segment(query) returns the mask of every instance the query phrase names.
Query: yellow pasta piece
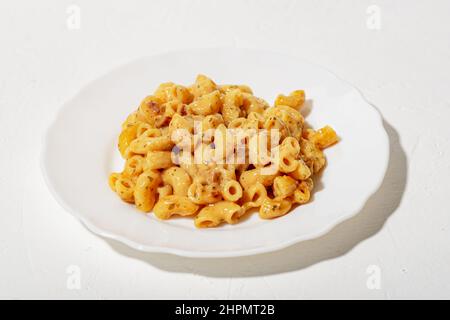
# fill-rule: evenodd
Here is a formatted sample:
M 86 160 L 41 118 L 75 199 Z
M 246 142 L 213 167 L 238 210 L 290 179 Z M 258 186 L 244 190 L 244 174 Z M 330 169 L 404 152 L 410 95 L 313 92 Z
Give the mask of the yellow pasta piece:
M 119 197 L 126 202 L 134 203 L 134 191 L 135 185 L 131 179 L 127 177 L 121 176 L 116 180 L 115 185 L 115 190 Z
M 195 226 L 199 228 L 204 228 L 215 227 L 219 225 L 224 222 L 231 224 L 237 223 L 244 212 L 241 207 L 237 204 L 233 202 L 227 201 L 221 201 L 214 204 L 207 206 L 200 210 L 198 214 L 195 219 Z
M 283 140 L 291 134 L 291 133 L 288 127 L 284 121 L 276 116 L 269 116 L 265 121 L 263 126 L 266 130 L 270 131 L 273 130 L 277 132 L 279 136 L 279 137 L 278 141 L 271 141 L 271 147 L 272 147 L 279 143 L 280 139 L 281 141 Z
M 295 171 L 298 165 L 298 162 L 293 154 L 287 150 L 283 148 L 280 151 L 280 159 L 278 164 L 279 166 L 279 170 L 284 173 L 289 173 Z
M 204 75 L 198 75 L 194 84 L 189 89 L 195 100 L 202 96 L 212 92 L 218 89 L 217 86 L 214 81 Z
M 268 174 L 268 175 L 261 174 L 261 170 L 260 168 L 256 168 L 251 170 L 245 171 L 241 174 L 239 181 L 245 190 L 246 189 L 247 189 L 252 185 L 256 183 L 260 183 L 266 187 L 270 186 L 272 185 L 275 178 L 279 175 L 278 171 L 272 174 Z
M 290 209 L 292 205 L 291 201 L 287 199 L 283 199 L 279 200 L 275 199 L 265 198 L 261 205 L 259 212 L 259 216 L 263 219 L 270 219 L 279 217 L 285 215 Z
M 288 137 L 283 140 L 281 145 L 281 149 L 287 153 L 294 156 L 295 157 L 299 154 L 300 150 L 300 145 L 297 139 L 296 139 L 292 137 Z
M 326 126 L 322 128 L 313 133 L 310 139 L 309 140 L 313 142 L 319 149 L 324 149 L 338 142 L 338 137 L 334 129 L 329 126 Z
M 167 151 L 172 150 L 174 144 L 168 136 L 160 136 L 158 137 L 140 137 L 130 143 L 128 150 L 132 153 L 136 154 L 140 154 L 144 155 L 151 151 Z
M 247 115 L 252 112 L 254 112 L 262 114 L 269 106 L 267 102 L 260 98 L 256 97 L 249 93 L 243 93 L 243 107 Z
M 310 198 L 310 192 L 311 190 L 307 182 L 303 181 L 302 181 L 294 192 L 293 198 L 294 202 L 299 204 L 303 204 L 308 202 Z
M 302 159 L 296 160 L 297 162 L 297 166 L 295 170 L 289 173 L 290 174 L 288 175 L 297 180 L 304 180 L 308 179 L 311 175 L 312 174 L 311 170 Z
M 115 185 L 117 181 L 120 177 L 120 173 L 111 173 L 109 176 L 108 182 L 111 189 L 112 190 L 115 192 L 116 192 L 116 188 Z
M 162 104 L 163 102 L 158 98 L 154 96 L 147 96 L 141 103 L 138 109 L 138 115 L 148 123 L 152 125 L 154 125 L 155 124 L 156 116 L 163 114 Z
M 220 187 L 218 183 L 205 184 L 198 181 L 194 181 L 188 189 L 188 196 L 191 201 L 197 204 L 209 204 L 217 202 L 221 200 L 222 198 L 220 191 Z
M 144 212 L 149 212 L 153 208 L 156 198 L 156 190 L 158 186 L 161 182 L 161 178 L 159 172 L 154 170 L 149 170 L 144 172 L 138 177 L 134 191 L 134 197 L 136 205 L 138 209 Z
M 146 156 L 145 161 L 145 170 L 162 169 L 164 169 L 172 167 L 173 165 L 171 157 L 172 157 L 172 152 L 168 151 L 149 151 Z
M 242 92 L 238 89 L 228 90 L 224 95 L 223 100 L 223 104 L 221 110 L 225 124 L 228 126 L 230 122 L 240 117 L 241 111 L 241 107 L 243 103 L 243 99 Z
M 249 86 L 245 85 L 223 85 L 219 86 L 219 91 L 220 89 L 221 93 L 227 93 L 228 91 L 237 89 L 244 93 L 253 94 L 253 92 L 251 88 Z
M 157 188 L 157 190 L 158 198 L 160 199 L 165 196 L 171 195 L 173 194 L 173 190 L 171 186 L 167 184 Z
M 166 83 L 161 83 L 156 90 L 154 94 L 160 101 L 165 102 L 169 101 L 168 97 L 169 95 L 168 91 L 169 91 L 176 85 L 172 82 L 164 82 Z
M 175 195 L 182 196 L 187 196 L 188 190 L 192 182 L 192 180 L 188 173 L 184 169 L 180 167 L 173 166 L 163 171 L 162 175 L 162 179 L 165 184 L 171 186 Z
M 193 102 L 187 106 L 187 110 L 191 113 L 197 115 L 202 115 L 204 116 L 213 114 L 218 113 L 222 104 L 220 94 L 221 93 L 217 90 L 210 93 L 203 95 Z
M 136 136 L 139 137 L 144 134 L 148 136 L 149 132 L 159 132 L 159 130 L 154 128 L 149 124 L 145 122 L 138 122 L 136 123 L 137 127 L 136 132 Z
M 228 129 L 234 129 L 245 128 L 247 121 L 247 119 L 242 117 L 238 118 L 236 118 L 230 121 L 229 121 L 228 125 Z
M 246 118 L 247 121 L 245 125 L 245 128 L 250 129 L 260 129 L 264 128 L 264 122 L 265 120 L 262 114 L 262 113 L 255 112 L 251 111 L 253 112 L 248 113 L 247 120 Z
M 140 120 L 138 116 L 138 114 L 135 110 L 135 112 L 131 113 L 127 118 L 122 124 L 122 130 L 126 129 L 127 127 L 132 126 L 138 124 L 139 121 L 140 123 Z
M 274 195 L 278 198 L 282 198 L 283 199 L 288 197 L 292 195 L 297 188 L 297 181 L 294 179 L 288 176 L 279 176 L 274 179 L 273 188 Z
M 242 202 L 244 203 L 243 207 L 247 210 L 248 208 L 259 207 L 267 196 L 267 191 L 265 186 L 258 182 L 245 189 L 243 195 Z
M 308 140 L 301 138 L 300 142 L 302 158 L 305 162 L 310 168 L 313 173 L 317 173 L 325 166 L 326 160 L 324 155 L 322 151 L 313 143 Z
M 174 101 L 179 102 L 185 104 L 192 102 L 193 98 L 194 98 L 190 91 L 185 87 L 171 82 L 167 82 L 160 85 L 156 90 L 154 95 L 164 103 Z
M 137 125 L 131 125 L 123 130 L 120 135 L 119 138 L 118 147 L 120 152 L 123 157 L 125 157 L 126 152 L 131 143 L 136 139 L 137 135 Z
M 298 140 L 301 137 L 304 123 L 304 119 L 300 112 L 288 106 L 280 105 L 281 106 L 276 106 L 265 110 L 264 115 L 266 119 L 275 118 L 282 122 L 289 132 L 288 136 L 292 136 Z
M 297 90 L 292 92 L 287 96 L 281 94 L 277 96 L 277 97 L 274 104 L 276 106 L 285 105 L 283 106 L 288 106 L 295 109 L 298 109 L 304 104 L 305 100 L 305 92 L 302 90 Z
M 175 215 L 184 216 L 190 216 L 195 214 L 199 208 L 199 206 L 192 202 L 186 197 L 174 195 L 168 195 L 159 199 L 154 208 L 154 213 L 157 218 L 165 220 Z
M 139 176 L 143 171 L 144 169 L 144 163 L 145 159 L 143 156 L 139 155 L 134 155 L 127 159 L 123 173 L 124 176 L 131 177 Z
M 241 185 L 235 180 L 228 180 L 223 184 L 222 189 L 222 195 L 225 200 L 233 202 L 237 202 L 242 196 L 243 195 L 243 191 Z

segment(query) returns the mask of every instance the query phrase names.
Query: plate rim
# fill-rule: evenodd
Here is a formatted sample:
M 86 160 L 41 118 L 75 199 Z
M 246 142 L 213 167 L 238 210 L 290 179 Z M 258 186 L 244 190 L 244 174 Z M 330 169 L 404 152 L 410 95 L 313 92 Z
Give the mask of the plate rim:
M 105 240 L 110 239 L 121 243 L 135 250 L 148 253 L 158 253 L 171 254 L 177 256 L 189 258 L 227 258 L 249 256 L 267 253 L 277 251 L 307 240 L 318 238 L 328 233 L 339 224 L 357 215 L 363 208 L 372 195 L 379 189 L 383 182 L 387 171 L 390 156 L 389 145 L 389 137 L 383 124 L 383 118 L 379 110 L 368 101 L 359 89 L 327 68 L 321 65 L 293 55 L 274 51 L 249 48 L 212 47 L 214 48 L 194 48 L 160 52 L 155 54 L 143 56 L 139 57 L 121 65 L 114 67 L 97 77 L 88 81 L 69 98 L 64 101 L 59 107 L 50 121 L 42 137 L 41 148 L 39 159 L 40 167 L 45 183 L 51 194 L 58 204 L 65 210 L 80 221 L 89 231 L 101 237 Z M 329 223 L 325 226 L 316 231 L 301 235 L 269 245 L 250 249 L 235 250 L 223 252 L 205 251 L 198 251 L 172 248 L 159 245 L 143 245 L 124 236 L 107 231 L 95 225 L 95 223 L 86 218 L 77 210 L 71 207 L 58 193 L 50 180 L 45 160 L 49 137 L 60 116 L 66 105 L 87 88 L 90 84 L 99 80 L 111 73 L 127 66 L 149 58 L 170 54 L 208 50 L 224 50 L 228 50 L 247 51 L 272 54 L 293 58 L 298 61 L 311 65 L 324 71 L 344 84 L 362 100 L 366 106 L 372 110 L 377 117 L 378 126 L 383 136 L 384 143 L 383 147 L 384 151 L 383 171 L 378 177 L 372 187 L 367 189 L 365 197 L 347 213 Z

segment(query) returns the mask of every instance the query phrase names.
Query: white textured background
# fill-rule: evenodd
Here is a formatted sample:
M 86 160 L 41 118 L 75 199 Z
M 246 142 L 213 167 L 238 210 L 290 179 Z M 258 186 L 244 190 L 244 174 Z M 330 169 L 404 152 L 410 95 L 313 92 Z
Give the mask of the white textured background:
M 291 299 L 314 298 L 450 298 L 450 125 L 450 4 L 448 0 L 421 1 L 367 0 L 325 1 L 55 1 L 0 1 L 0 298 L 286 298 Z M 139 57 L 176 49 L 218 46 L 262 48 L 289 53 L 325 66 L 356 86 L 383 114 L 391 145 L 390 165 L 383 186 L 369 201 L 361 213 L 321 238 L 305 242 L 275 253 L 245 258 L 210 260 L 185 259 L 161 254 L 141 254 L 116 243 L 107 242 L 93 235 L 55 202 L 44 184 L 38 163 L 42 134 L 62 103 L 76 93 L 79 88 L 110 69 Z M 68 30 L 66 9 L 71 3 L 81 7 L 81 30 Z M 366 26 L 368 5 L 377 5 L 381 11 L 381 30 L 371 30 Z M 69 290 L 66 285 L 69 265 L 79 266 L 81 271 L 81 290 Z M 373 291 L 367 287 L 367 270 L 373 264 L 381 269 L 381 288 Z

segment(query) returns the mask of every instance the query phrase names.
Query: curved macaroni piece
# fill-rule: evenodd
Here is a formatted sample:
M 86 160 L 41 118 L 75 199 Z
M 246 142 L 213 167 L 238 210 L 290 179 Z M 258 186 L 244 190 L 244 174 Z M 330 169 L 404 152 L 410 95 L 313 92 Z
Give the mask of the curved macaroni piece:
M 238 89 L 233 89 L 225 92 L 223 100 L 223 104 L 221 110 L 225 124 L 228 126 L 232 121 L 240 117 L 241 113 L 241 107 L 243 103 L 243 99 L 242 92 Z
M 164 82 L 166 83 L 161 83 L 156 90 L 155 89 L 154 96 L 155 96 L 163 102 L 165 102 L 169 101 L 168 96 L 169 96 L 168 91 L 175 86 L 175 83 L 171 82 Z
M 121 174 L 119 173 L 111 173 L 109 176 L 108 183 L 112 191 L 116 192 L 116 188 L 115 185 L 118 179 L 120 178 Z
M 302 157 L 305 162 L 310 168 L 313 173 L 317 173 L 325 166 L 326 162 L 325 156 L 321 150 L 315 146 L 315 144 L 308 140 L 301 138 L 300 141 L 301 151 Z
M 235 180 L 227 180 L 222 186 L 222 197 L 227 201 L 235 202 L 239 200 L 242 196 L 243 195 L 243 191 L 241 185 Z
M 204 228 L 215 227 L 219 225 L 224 222 L 229 224 L 233 224 L 237 223 L 244 212 L 242 208 L 237 204 L 233 202 L 227 201 L 221 201 L 214 204 L 207 206 L 200 210 L 198 214 L 195 219 L 195 223 L 196 227 L 200 228 Z
M 304 119 L 300 112 L 288 106 L 281 105 L 279 106 L 273 107 L 265 110 L 264 115 L 266 119 L 272 118 L 274 117 L 281 121 L 288 130 L 289 131 L 289 135 L 299 140 L 302 135 L 302 132 L 304 123 Z
M 258 182 L 244 190 L 242 201 L 244 203 L 242 207 L 246 210 L 250 208 L 256 207 L 260 207 L 267 196 L 267 191 L 265 186 Z
M 298 165 L 298 161 L 296 159 L 294 155 L 287 150 L 282 148 L 280 151 L 280 159 L 278 164 L 279 166 L 279 170 L 284 173 L 288 173 L 292 172 L 296 169 Z
M 252 185 L 256 183 L 260 183 L 266 187 L 270 186 L 272 185 L 275 178 L 279 175 L 278 171 L 272 174 L 265 175 L 261 174 L 261 168 L 257 168 L 246 171 L 244 171 L 240 176 L 239 182 L 240 182 L 244 189 L 247 189 Z
M 191 177 L 189 175 L 183 168 L 174 166 L 163 171 L 162 175 L 162 179 L 163 183 L 172 187 L 174 195 L 181 196 L 187 196 L 189 187 L 192 183 Z
M 172 159 L 172 152 L 168 151 L 149 151 L 146 156 L 145 161 L 145 170 L 162 169 L 164 169 L 169 168 L 173 166 Z
M 208 184 L 204 184 L 195 180 L 188 189 L 188 196 L 191 201 L 197 204 L 208 204 L 215 203 L 223 199 L 222 198 L 219 185 L 216 183 Z
M 164 103 L 174 101 L 179 102 L 185 104 L 192 102 L 193 96 L 187 88 L 183 86 L 170 82 L 168 82 L 160 85 L 155 92 L 154 95 L 158 98 Z
M 139 127 L 138 128 L 138 138 L 141 139 L 150 138 L 161 137 L 162 135 L 162 131 L 161 129 L 153 128 L 146 128 L 143 126 Z M 139 131 L 140 130 L 142 131 Z
M 139 155 L 134 155 L 127 159 L 123 173 L 123 175 L 127 176 L 128 177 L 134 177 L 138 176 L 143 172 L 145 159 L 143 156 Z
M 310 198 L 310 193 L 312 189 L 312 186 L 311 189 L 307 182 L 303 181 L 298 185 L 298 186 L 294 193 L 293 198 L 294 202 L 299 204 L 303 204 L 308 202 Z
M 228 124 L 228 129 L 234 129 L 245 128 L 247 121 L 247 119 L 242 117 L 241 117 L 231 120 Z
M 140 122 L 137 111 L 135 111 L 128 115 L 128 116 L 124 122 L 122 124 L 122 130 L 126 129 L 127 127 L 135 125 Z
M 299 109 L 304 104 L 305 100 L 305 92 L 302 90 L 298 90 L 291 92 L 288 96 L 282 95 L 283 94 L 278 95 L 274 103 L 275 106 L 279 106 L 281 105 L 288 106 L 295 109 Z
M 174 195 L 167 195 L 159 199 L 154 208 L 154 213 L 157 218 L 165 220 L 175 215 L 184 216 L 190 216 L 195 214 L 199 208 L 199 206 L 190 201 L 187 197 L 180 196 Z
M 169 122 L 175 114 L 179 114 L 177 112 L 182 110 L 183 106 L 185 106 L 186 105 L 181 102 L 176 100 L 170 100 L 172 101 L 168 101 L 163 104 L 163 108 L 164 112 L 163 117 L 168 119 Z
M 136 123 L 137 127 L 136 132 L 136 136 L 139 137 L 144 134 L 147 134 L 148 131 L 157 130 L 154 132 L 158 132 L 160 131 L 156 129 L 149 124 L 145 122 L 140 121 Z
M 122 131 L 119 137 L 118 147 L 122 157 L 125 157 L 127 151 L 130 145 L 137 137 L 137 125 L 135 124 L 136 125 L 131 125 L 127 127 L 123 130 Z
M 297 187 L 297 181 L 294 179 L 288 176 L 279 176 L 274 179 L 273 188 L 274 195 L 278 198 L 282 199 L 286 198 L 290 196 L 296 191 Z
M 151 125 L 154 125 L 155 123 L 156 116 L 163 114 L 162 104 L 163 102 L 158 98 L 154 96 L 150 95 L 145 98 L 144 99 L 141 103 L 138 109 L 138 114 L 143 120 Z
M 291 201 L 287 199 L 276 200 L 276 199 L 265 198 L 260 208 L 259 212 L 259 216 L 263 219 L 271 219 L 279 217 L 285 215 L 290 209 L 292 205 Z
M 265 120 L 262 114 L 263 113 L 251 112 L 250 112 L 247 117 L 247 122 L 245 126 L 246 128 L 251 129 L 263 129 Z
M 154 126 L 157 128 L 163 128 L 165 127 L 170 123 L 171 117 L 166 114 L 166 106 L 165 104 L 162 106 L 163 114 L 155 116 L 155 122 Z
M 279 136 L 281 140 L 283 140 L 291 134 L 289 129 L 286 125 L 281 119 L 276 116 L 269 116 L 271 117 L 267 117 L 263 125 L 264 128 L 269 131 L 272 130 L 276 130 L 279 132 Z M 271 141 L 271 148 L 274 144 L 275 143 Z
M 157 188 L 158 199 L 159 198 L 160 199 L 165 196 L 171 195 L 173 194 L 173 190 L 171 186 L 167 184 Z
M 280 148 L 290 154 L 296 157 L 300 152 L 300 145 L 297 139 L 296 139 L 292 137 L 286 137 L 282 142 Z
M 172 118 L 168 126 L 169 126 L 169 134 L 172 136 L 175 131 L 178 130 L 185 130 L 189 133 L 192 134 L 194 130 L 194 119 L 191 117 L 184 117 L 178 114 L 175 114 Z
M 338 142 L 338 137 L 334 129 L 329 126 L 326 126 L 314 132 L 308 140 L 309 140 L 315 144 L 319 149 L 324 149 Z
M 169 151 L 173 148 L 174 144 L 168 136 L 159 136 L 155 137 L 140 137 L 132 141 L 127 149 L 131 153 L 144 155 L 151 151 Z
M 219 112 L 222 103 L 221 101 L 220 92 L 217 90 L 210 93 L 203 95 L 193 102 L 187 106 L 187 111 L 195 115 L 202 115 L 204 116 L 214 114 Z
M 297 168 L 293 171 L 289 173 L 290 174 L 288 175 L 297 180 L 304 180 L 308 179 L 311 175 L 312 173 L 310 169 L 302 159 L 298 159 L 300 160 L 297 160 Z
M 269 105 L 267 102 L 260 98 L 256 97 L 251 94 L 247 93 L 243 93 L 243 107 L 247 115 L 252 112 L 261 113 L 263 113 L 268 107 L 269 109 Z
M 130 202 L 131 203 L 135 201 L 134 195 L 135 185 L 131 179 L 127 177 L 121 176 L 116 180 L 115 185 L 115 190 L 119 197 L 126 202 Z
M 222 185 L 226 182 L 230 180 L 236 180 L 236 176 L 235 171 L 233 167 L 226 169 L 224 165 L 218 165 L 213 167 L 200 168 L 200 172 L 196 175 L 196 181 L 200 182 L 204 184 L 217 184 Z
M 202 96 L 212 92 L 218 89 L 217 86 L 214 81 L 204 75 L 198 75 L 194 84 L 189 89 L 195 100 Z
M 138 209 L 144 212 L 149 212 L 153 208 L 156 198 L 156 190 L 158 186 L 161 182 L 161 178 L 159 172 L 155 170 L 149 170 L 144 172 L 138 177 L 134 191 L 134 197 L 136 205 Z

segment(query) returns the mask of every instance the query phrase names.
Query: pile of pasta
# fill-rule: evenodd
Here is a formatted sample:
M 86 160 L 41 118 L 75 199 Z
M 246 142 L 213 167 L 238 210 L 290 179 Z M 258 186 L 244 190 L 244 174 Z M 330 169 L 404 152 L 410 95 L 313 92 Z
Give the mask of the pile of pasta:
M 261 218 L 270 219 L 282 216 L 289 212 L 293 206 L 308 203 L 314 186 L 312 177 L 324 168 L 326 160 L 322 150 L 338 141 L 335 131 L 329 125 L 316 131 L 307 126 L 299 110 L 305 102 L 304 90 L 297 90 L 287 95 L 279 94 L 272 107 L 266 101 L 253 95 L 252 89 L 245 85 L 219 85 L 205 75 L 198 75 L 193 86 L 184 86 L 170 82 L 161 84 L 152 95 L 146 97 L 139 106 L 123 123 L 118 145 L 119 150 L 126 162 L 122 172 L 110 174 L 109 186 L 123 201 L 134 204 L 143 212 L 152 212 L 160 219 L 168 219 L 174 216 L 189 216 L 194 218 L 195 226 L 200 228 L 215 227 L 223 223 L 235 224 L 245 215 L 257 210 Z M 195 161 L 179 161 L 181 140 L 191 144 L 191 152 L 183 152 L 184 159 L 193 159 L 195 150 L 200 147 L 212 153 L 217 152 L 218 145 L 213 136 L 200 136 L 195 127 L 196 123 L 201 125 L 203 132 L 208 129 L 222 130 L 233 129 L 251 129 L 253 133 L 262 130 L 278 130 L 278 141 L 270 140 L 267 149 L 277 148 L 278 154 L 277 168 L 266 175 L 263 170 L 275 161 L 271 158 L 255 163 L 249 161 L 248 154 L 242 163 L 230 163 L 223 161 L 207 161 L 199 163 Z M 175 132 L 181 129 L 186 133 L 177 138 Z M 248 150 L 249 137 L 241 141 Z

